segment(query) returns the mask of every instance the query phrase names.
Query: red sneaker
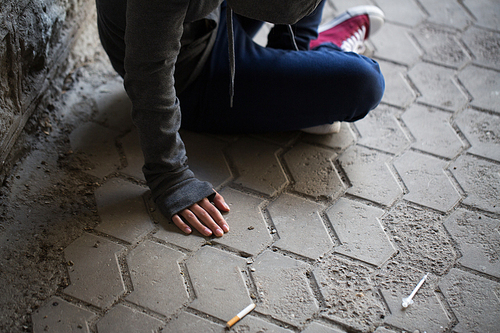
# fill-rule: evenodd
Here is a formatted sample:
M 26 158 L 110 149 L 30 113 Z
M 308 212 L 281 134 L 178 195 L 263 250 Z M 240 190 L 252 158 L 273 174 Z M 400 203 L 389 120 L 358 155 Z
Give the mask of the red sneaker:
M 317 39 L 310 42 L 311 49 L 325 43 L 332 43 L 340 47 L 343 51 L 348 52 L 362 53 L 365 49 L 364 41 L 380 29 L 384 22 L 384 13 L 378 7 L 372 6 L 357 6 L 350 9 L 335 18 L 330 22 L 318 28 L 319 35 Z

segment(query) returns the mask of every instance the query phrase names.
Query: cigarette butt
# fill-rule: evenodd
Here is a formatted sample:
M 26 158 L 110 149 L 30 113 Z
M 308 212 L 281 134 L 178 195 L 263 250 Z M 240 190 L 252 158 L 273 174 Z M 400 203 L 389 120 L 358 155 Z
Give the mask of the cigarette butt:
M 253 310 L 256 306 L 257 305 L 253 303 L 249 305 L 235 316 L 230 320 L 226 323 L 227 328 L 230 328 L 236 323 Z

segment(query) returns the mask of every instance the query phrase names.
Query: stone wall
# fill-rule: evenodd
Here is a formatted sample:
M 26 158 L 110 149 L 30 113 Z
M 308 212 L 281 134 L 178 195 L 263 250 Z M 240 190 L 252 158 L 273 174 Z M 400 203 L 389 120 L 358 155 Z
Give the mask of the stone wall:
M 20 147 L 16 143 L 27 124 L 36 112 L 44 95 L 54 82 L 68 70 L 68 56 L 81 31 L 95 19 L 95 6 L 93 0 L 5 0 L 0 2 L 0 184 L 10 166 L 19 155 Z

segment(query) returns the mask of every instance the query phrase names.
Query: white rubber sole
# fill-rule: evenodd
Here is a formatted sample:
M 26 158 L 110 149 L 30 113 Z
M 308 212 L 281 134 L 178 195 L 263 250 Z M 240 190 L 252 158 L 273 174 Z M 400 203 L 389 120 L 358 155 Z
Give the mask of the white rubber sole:
M 322 135 L 338 133 L 339 132 L 341 127 L 341 123 L 339 122 L 335 122 L 331 124 L 328 124 L 320 125 L 316 126 L 302 129 L 300 130 L 306 133 L 318 135 Z

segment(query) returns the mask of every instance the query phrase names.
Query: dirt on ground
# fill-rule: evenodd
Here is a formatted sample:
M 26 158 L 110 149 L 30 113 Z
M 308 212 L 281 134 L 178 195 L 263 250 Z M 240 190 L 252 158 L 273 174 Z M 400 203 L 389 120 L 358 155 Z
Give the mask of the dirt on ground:
M 69 135 L 76 126 L 90 120 L 97 112 L 95 101 L 92 97 L 98 88 L 116 77 L 102 49 L 95 40 L 95 27 L 91 27 L 88 33 L 83 34 L 68 63 L 66 73 L 52 84 L 18 142 L 24 152 L 23 156 L 14 166 L 0 188 L 0 332 L 19 332 L 32 330 L 30 314 L 46 301 L 49 297 L 63 290 L 70 282 L 63 250 L 86 230 L 94 227 L 99 223 L 94 194 L 102 181 L 84 172 L 87 160 L 76 152 L 71 151 Z M 330 305 L 323 315 L 363 330 L 374 328 L 384 321 L 383 301 L 375 289 L 400 290 L 402 294 L 408 294 L 426 271 L 436 276 L 444 276 L 453 266 L 458 256 L 442 224 L 444 215 L 409 204 L 401 203 L 384 216 L 381 222 L 399 250 L 380 270 L 373 270 L 346 260 L 327 257 L 313 273 L 324 293 L 324 303 Z M 420 293 L 431 295 L 434 291 L 435 279 L 430 278 Z M 284 277 L 292 281 L 296 274 Z M 351 318 L 360 318 L 357 322 Z
M 96 43 L 95 25 L 91 25 L 88 30 L 82 33 L 68 61 L 64 65 L 64 75 L 53 82 L 16 144 L 15 150 L 23 156 L 12 168 L 0 187 L 0 332 L 32 331 L 30 314 L 49 297 L 69 284 L 63 250 L 87 228 L 92 228 L 99 222 L 93 192 L 99 184 L 97 179 L 83 172 L 85 165 L 84 159 L 70 149 L 69 134 L 75 126 L 90 119 L 96 110 L 91 97 L 97 87 L 116 75 L 111 68 L 102 48 Z

